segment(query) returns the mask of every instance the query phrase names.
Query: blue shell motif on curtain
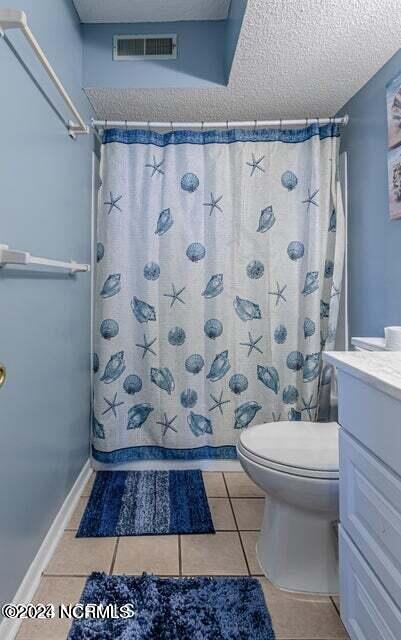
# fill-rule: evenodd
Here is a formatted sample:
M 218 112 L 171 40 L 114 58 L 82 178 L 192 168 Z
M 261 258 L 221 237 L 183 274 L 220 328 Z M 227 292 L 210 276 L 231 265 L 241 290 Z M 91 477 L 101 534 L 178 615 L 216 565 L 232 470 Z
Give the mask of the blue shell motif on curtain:
M 333 125 L 319 128 L 315 125 L 298 131 L 236 130 L 197 133 L 188 131 L 161 134 L 151 131 L 106 131 L 102 148 L 102 182 L 98 214 L 94 374 L 93 455 L 101 462 L 112 463 L 141 459 L 235 458 L 235 446 L 242 428 L 275 420 L 316 420 L 324 391 L 331 379 L 327 372 L 322 375 L 321 349 L 333 348 L 338 314 L 344 247 L 343 218 L 336 178 L 338 162 L 338 129 Z

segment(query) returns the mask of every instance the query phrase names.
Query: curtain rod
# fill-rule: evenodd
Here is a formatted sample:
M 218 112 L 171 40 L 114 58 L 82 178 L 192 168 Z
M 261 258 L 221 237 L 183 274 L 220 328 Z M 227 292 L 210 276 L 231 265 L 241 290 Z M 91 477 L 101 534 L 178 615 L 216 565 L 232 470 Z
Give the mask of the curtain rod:
M 142 121 L 130 121 L 98 120 L 92 119 L 91 124 L 95 130 L 109 128 L 143 128 L 154 129 L 158 128 L 171 130 L 180 129 L 228 128 L 265 127 L 280 127 L 307 126 L 313 124 L 323 125 L 330 124 L 347 125 L 349 119 L 348 115 L 341 117 L 333 117 L 293 119 L 260 120 L 240 121 L 214 121 L 178 122 L 170 121 L 164 122 Z
M 21 30 L 26 39 L 40 63 L 60 94 L 66 105 L 76 120 L 76 122 L 69 121 L 66 125 L 70 135 L 73 139 L 78 134 L 89 134 L 89 129 L 81 116 L 56 73 L 44 53 L 29 27 L 27 21 L 27 16 L 23 11 L 10 9 L 0 9 L 0 37 L 3 37 L 5 41 L 20 62 L 24 62 L 5 35 L 5 31 L 11 29 L 17 29 Z M 27 66 L 23 63 L 25 70 L 27 70 L 31 78 L 33 77 Z M 43 89 L 42 91 L 37 81 L 34 82 L 45 96 Z M 48 103 L 50 101 L 46 96 Z

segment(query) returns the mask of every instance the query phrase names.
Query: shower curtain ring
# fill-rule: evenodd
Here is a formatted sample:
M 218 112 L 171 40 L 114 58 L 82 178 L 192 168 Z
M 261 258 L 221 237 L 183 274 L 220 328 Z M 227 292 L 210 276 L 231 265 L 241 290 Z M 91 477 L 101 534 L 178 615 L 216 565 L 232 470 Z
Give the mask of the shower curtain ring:
M 201 121 L 201 130 L 203 133 L 204 127 L 204 121 Z
M 228 120 L 226 120 L 226 128 L 228 132 Z
M 125 120 L 125 125 L 126 133 L 128 131 L 128 127 L 127 120 Z
M 150 132 L 150 121 L 147 121 L 147 124 L 148 132 Z
M 280 121 L 278 122 L 280 122 L 279 126 L 280 132 L 282 129 L 282 120 L 280 117 Z

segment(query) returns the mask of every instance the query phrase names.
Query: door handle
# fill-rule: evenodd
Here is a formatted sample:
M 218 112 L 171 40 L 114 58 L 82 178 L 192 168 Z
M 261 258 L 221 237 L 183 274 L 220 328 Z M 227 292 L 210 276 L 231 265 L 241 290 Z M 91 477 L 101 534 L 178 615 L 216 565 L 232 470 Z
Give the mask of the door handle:
M 6 380 L 6 366 L 0 363 L 0 388 L 3 386 Z

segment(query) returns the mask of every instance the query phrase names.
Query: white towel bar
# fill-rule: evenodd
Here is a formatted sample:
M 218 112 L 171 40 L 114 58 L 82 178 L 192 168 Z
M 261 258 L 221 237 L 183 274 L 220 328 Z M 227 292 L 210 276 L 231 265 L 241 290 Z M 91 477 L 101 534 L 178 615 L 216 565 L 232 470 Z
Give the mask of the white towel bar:
M 5 37 L 4 31 L 11 29 L 20 29 L 51 80 L 57 89 L 64 101 L 66 105 L 76 120 L 76 122 L 69 121 L 68 124 L 69 135 L 74 138 L 79 134 L 89 134 L 89 128 L 85 123 L 67 92 L 30 29 L 28 25 L 26 15 L 23 11 L 11 9 L 0 9 L 0 36 Z
M 90 265 L 86 264 L 79 264 L 74 261 L 66 262 L 56 260 L 33 256 L 28 252 L 9 249 L 8 245 L 0 245 L 0 268 L 8 264 L 21 265 L 35 265 L 46 266 L 58 269 L 65 269 L 74 274 L 78 272 L 90 272 Z

